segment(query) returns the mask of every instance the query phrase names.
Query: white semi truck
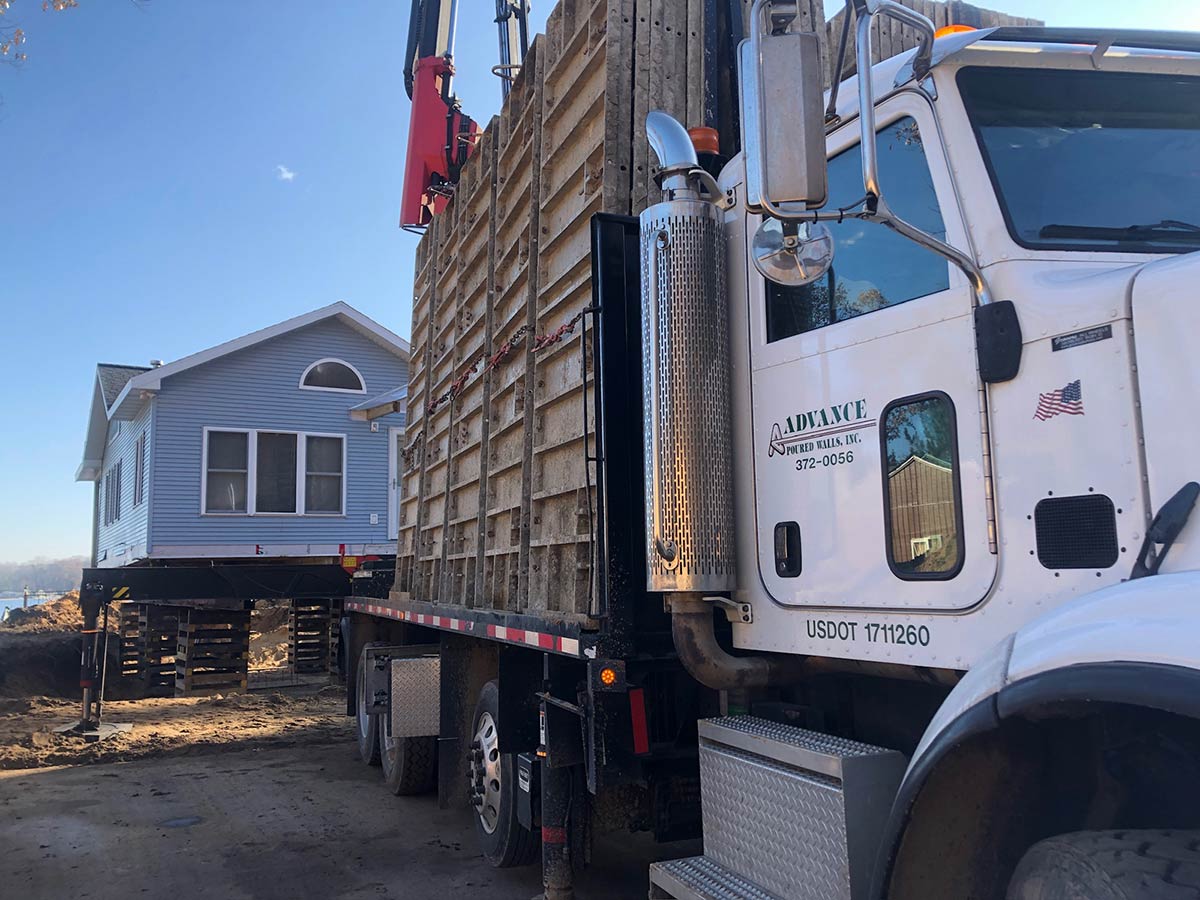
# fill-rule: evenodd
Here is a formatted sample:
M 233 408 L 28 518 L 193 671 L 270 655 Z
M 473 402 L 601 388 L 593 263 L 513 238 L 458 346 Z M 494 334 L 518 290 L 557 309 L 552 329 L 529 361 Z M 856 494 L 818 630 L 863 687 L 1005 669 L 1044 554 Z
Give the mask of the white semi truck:
M 929 19 L 890 0 L 854 0 L 857 74 L 823 94 L 818 43 L 792 3 L 755 0 L 739 58 L 741 148 L 713 178 L 678 121 L 652 111 L 645 130 L 661 168 L 662 199 L 633 218 L 600 217 L 592 227 L 591 386 L 581 402 L 596 416 L 590 471 L 599 482 L 586 546 L 598 586 L 584 617 L 506 605 L 481 573 L 469 601 L 449 599 L 452 545 L 430 579 L 403 575 L 389 598 L 351 600 L 342 638 L 357 669 L 356 707 L 364 758 L 382 757 L 393 790 L 439 786 L 443 801 L 474 803 L 483 850 L 498 866 L 530 861 L 540 838 L 547 898 L 568 897 L 591 831 L 614 821 L 677 836 L 696 815 L 696 771 L 705 854 L 651 867 L 653 898 L 1132 899 L 1200 898 L 1200 525 L 1187 519 L 1200 491 L 1200 302 L 1200 35 L 1018 27 L 957 31 L 936 38 Z M 874 21 L 900 21 L 919 46 L 871 66 Z M 427 456 L 420 486 L 437 477 Z M 414 373 L 423 365 L 414 329 Z

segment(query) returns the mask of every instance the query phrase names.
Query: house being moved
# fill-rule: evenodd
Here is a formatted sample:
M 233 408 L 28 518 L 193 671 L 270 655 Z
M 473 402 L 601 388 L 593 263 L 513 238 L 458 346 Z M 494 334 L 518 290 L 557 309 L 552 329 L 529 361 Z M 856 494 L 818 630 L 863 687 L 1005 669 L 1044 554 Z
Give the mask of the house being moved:
M 97 567 L 126 566 L 156 560 L 211 560 L 268 557 L 314 558 L 394 553 L 398 518 L 399 450 L 402 445 L 410 344 L 343 302 L 338 302 L 172 362 L 150 367 L 98 364 L 83 457 L 75 480 L 95 482 L 93 557 Z

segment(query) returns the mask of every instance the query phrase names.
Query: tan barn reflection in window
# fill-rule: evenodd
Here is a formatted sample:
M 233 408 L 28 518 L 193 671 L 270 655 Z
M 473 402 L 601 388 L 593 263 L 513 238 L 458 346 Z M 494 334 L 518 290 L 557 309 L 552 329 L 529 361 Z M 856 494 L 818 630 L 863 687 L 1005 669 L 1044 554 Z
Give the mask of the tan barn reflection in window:
M 950 577 L 959 569 L 961 560 L 960 529 L 954 461 L 954 415 L 948 399 L 942 396 L 933 396 L 892 407 L 886 414 L 884 424 L 887 472 L 886 485 L 886 506 L 889 519 L 889 556 L 893 568 L 900 577 Z

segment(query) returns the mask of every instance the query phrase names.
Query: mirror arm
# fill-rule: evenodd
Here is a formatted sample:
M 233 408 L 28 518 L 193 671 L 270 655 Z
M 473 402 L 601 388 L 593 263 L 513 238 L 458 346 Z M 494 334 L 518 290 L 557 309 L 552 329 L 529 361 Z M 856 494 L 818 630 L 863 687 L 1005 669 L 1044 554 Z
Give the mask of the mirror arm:
M 836 111 L 842 72 L 848 43 L 848 39 L 853 11 L 853 0 L 846 0 L 843 20 L 835 66 L 831 74 L 830 94 L 825 115 L 826 126 L 833 126 L 841 121 Z
M 864 189 L 867 195 L 862 213 L 856 217 L 878 222 L 947 259 L 962 271 L 970 280 L 978 305 L 987 305 L 992 299 L 981 270 L 972 258 L 943 241 L 895 216 L 883 200 L 878 171 L 874 94 L 872 72 L 871 12 L 875 10 L 891 15 L 922 30 L 922 42 L 916 58 L 927 57 L 932 46 L 932 30 L 927 18 L 911 12 L 917 21 L 910 18 L 910 11 L 889 0 L 855 0 L 870 10 L 865 14 L 862 8 L 858 7 L 856 60 L 859 104 L 861 161 Z M 902 10 L 905 16 L 895 15 L 892 6 Z M 928 59 L 924 71 L 928 71 Z
M 966 275 L 974 292 L 977 305 L 982 306 L 992 303 L 992 297 L 981 270 L 973 258 L 947 243 L 894 215 L 884 203 L 880 200 L 878 212 L 873 216 L 874 220 L 918 244 L 944 257 Z
M 927 17 L 892 0 L 866 0 L 866 5 L 872 15 L 881 14 L 889 16 L 919 31 L 919 45 L 912 62 L 912 68 L 915 78 L 919 81 L 928 73 L 932 66 L 932 55 L 934 36 L 934 25 Z

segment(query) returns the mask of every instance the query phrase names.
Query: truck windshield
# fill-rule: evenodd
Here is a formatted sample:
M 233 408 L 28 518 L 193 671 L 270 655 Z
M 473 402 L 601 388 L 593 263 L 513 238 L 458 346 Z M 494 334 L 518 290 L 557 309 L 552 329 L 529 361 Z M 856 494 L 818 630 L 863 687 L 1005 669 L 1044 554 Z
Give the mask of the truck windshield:
M 968 66 L 959 72 L 957 81 L 1013 240 L 1027 248 L 1156 253 L 1187 252 L 1200 248 L 1200 78 L 1152 74 Z

